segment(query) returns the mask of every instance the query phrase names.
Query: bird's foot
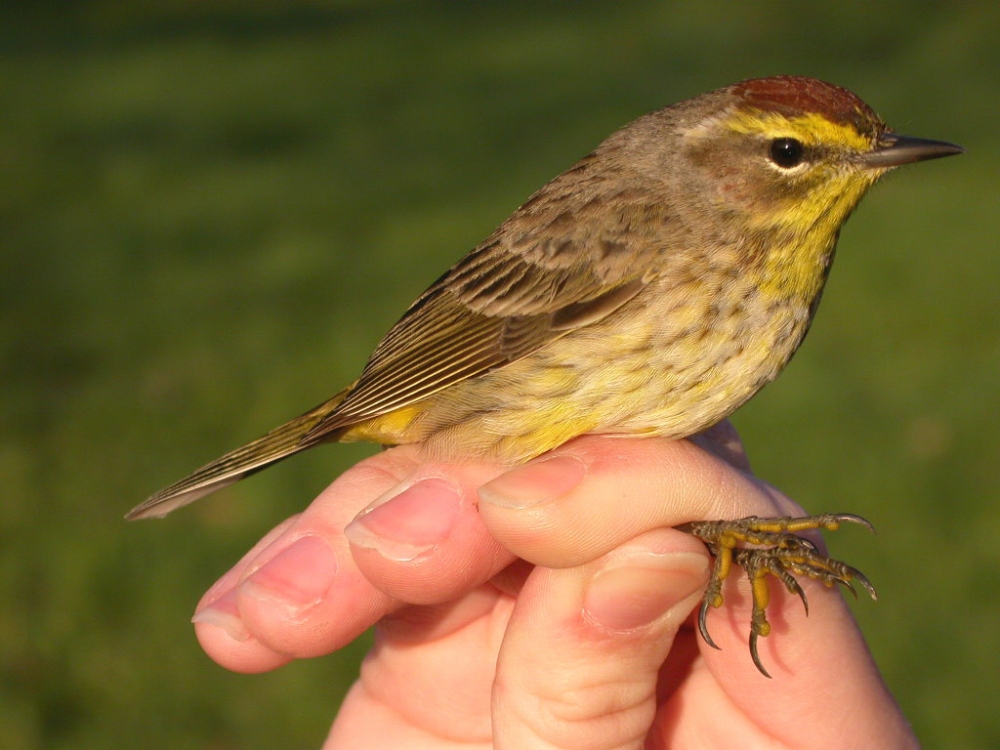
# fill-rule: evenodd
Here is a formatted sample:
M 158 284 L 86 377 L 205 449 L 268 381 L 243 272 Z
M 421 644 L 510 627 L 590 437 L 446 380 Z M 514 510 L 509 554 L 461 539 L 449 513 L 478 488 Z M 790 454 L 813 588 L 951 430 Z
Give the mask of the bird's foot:
M 759 657 L 757 647 L 758 638 L 768 636 L 771 628 L 766 615 L 770 594 L 768 577 L 773 576 L 780 580 L 789 592 L 799 595 L 808 614 L 808 602 L 804 591 L 795 576 L 804 576 L 821 582 L 829 588 L 839 583 L 856 595 L 853 582 L 857 582 L 876 600 L 878 595 L 868 578 L 855 568 L 821 553 L 814 543 L 795 533 L 814 529 L 837 530 L 843 522 L 856 523 L 874 531 L 872 525 L 865 519 L 853 514 L 823 514 L 805 517 L 761 518 L 754 516 L 736 520 L 692 522 L 678 527 L 704 541 L 716 559 L 698 618 L 699 631 L 707 644 L 718 649 L 707 629 L 708 610 L 723 605 L 722 585 L 735 565 L 743 568 L 751 584 L 752 610 L 749 644 L 752 659 L 760 672 L 769 677 Z

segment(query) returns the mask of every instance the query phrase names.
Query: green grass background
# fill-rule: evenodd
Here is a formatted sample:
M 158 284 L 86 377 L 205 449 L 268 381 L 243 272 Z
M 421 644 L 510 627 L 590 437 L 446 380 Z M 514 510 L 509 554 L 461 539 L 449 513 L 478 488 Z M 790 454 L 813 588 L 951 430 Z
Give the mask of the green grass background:
M 202 655 L 187 620 L 200 593 L 272 525 L 297 510 L 366 449 L 345 446 L 313 452 L 162 522 L 125 525 L 121 514 L 152 491 L 213 456 L 310 407 L 353 378 L 377 339 L 430 280 L 488 233 L 531 192 L 638 114 L 746 77 L 787 72 L 819 76 L 853 88 L 903 133 L 953 140 L 969 148 L 967 156 L 901 170 L 870 196 L 844 232 L 838 261 L 810 339 L 786 374 L 736 417 L 758 471 L 811 509 L 859 511 L 879 526 L 877 538 L 850 529 L 831 540 L 834 550 L 870 574 L 883 598 L 855 607 L 886 679 L 928 748 L 1000 746 L 1000 350 L 997 83 L 1000 78 L 1000 7 L 994 3 L 602 2 L 126 2 L 6 2 L 0 20 L 0 742 L 3 748 L 313 747 L 319 744 L 364 647 L 257 676 L 230 675 Z

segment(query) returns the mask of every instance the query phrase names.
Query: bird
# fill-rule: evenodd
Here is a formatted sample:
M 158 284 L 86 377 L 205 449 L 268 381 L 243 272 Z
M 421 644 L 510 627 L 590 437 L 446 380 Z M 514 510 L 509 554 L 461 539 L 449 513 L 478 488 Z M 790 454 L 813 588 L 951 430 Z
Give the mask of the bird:
M 847 89 L 806 76 L 775 76 L 742 81 L 649 113 L 616 131 L 579 161 L 533 194 L 489 235 L 421 294 L 377 345 L 357 379 L 323 403 L 154 494 L 127 514 L 128 519 L 160 517 L 298 452 L 326 442 L 370 441 L 384 446 L 419 443 L 428 456 L 449 460 L 492 460 L 518 465 L 585 433 L 684 439 L 725 419 L 782 371 L 808 332 L 830 270 L 841 228 L 867 191 L 886 173 L 901 165 L 963 153 L 956 144 L 896 134 L 862 99 Z M 797 531 L 868 522 L 852 514 L 825 514 L 798 519 L 743 519 L 697 522 L 682 527 L 706 542 L 716 561 L 698 620 L 703 638 L 714 647 L 705 622 L 708 608 L 722 605 L 722 584 L 733 562 L 744 569 L 754 585 L 750 648 L 757 669 L 767 675 L 757 653 L 757 637 L 768 635 L 766 579 L 773 575 L 807 604 L 796 574 L 831 584 L 858 582 L 874 596 L 874 588 L 858 570 L 824 555 Z

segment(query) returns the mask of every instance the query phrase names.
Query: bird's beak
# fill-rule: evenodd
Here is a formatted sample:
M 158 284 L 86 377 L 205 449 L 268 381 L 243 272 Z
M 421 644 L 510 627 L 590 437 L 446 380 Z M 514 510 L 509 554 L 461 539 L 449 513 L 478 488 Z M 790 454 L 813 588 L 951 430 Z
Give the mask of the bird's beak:
M 864 167 L 875 169 L 886 169 L 916 162 L 964 153 L 963 147 L 946 142 L 899 135 L 892 133 L 886 133 L 880 136 L 874 150 L 863 155 L 860 160 Z

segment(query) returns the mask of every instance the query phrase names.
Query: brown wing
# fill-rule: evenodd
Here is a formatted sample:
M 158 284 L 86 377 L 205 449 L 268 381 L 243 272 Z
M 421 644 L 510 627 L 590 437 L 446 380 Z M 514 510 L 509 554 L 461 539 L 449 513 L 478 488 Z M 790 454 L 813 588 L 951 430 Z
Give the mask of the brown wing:
M 635 296 L 652 277 L 660 246 L 647 235 L 649 221 L 635 221 L 638 212 L 659 211 L 659 206 L 640 199 L 620 183 L 608 192 L 578 177 L 573 191 L 560 184 L 572 170 L 538 192 L 483 243 L 439 279 L 409 309 L 377 347 L 354 388 L 337 410 L 325 418 L 303 441 L 310 444 L 346 426 L 409 405 L 451 385 L 515 361 L 571 331 L 599 320 Z
M 642 278 L 631 278 L 614 285 L 594 285 L 589 297 L 574 299 L 549 311 L 526 315 L 492 315 L 474 310 L 456 291 L 440 284 L 427 291 L 387 335 L 372 356 L 354 388 L 338 409 L 323 420 L 304 440 L 311 442 L 343 427 L 411 404 L 464 379 L 495 369 L 527 355 L 566 333 L 603 317 L 635 296 L 646 283 Z M 535 270 L 539 283 L 543 283 L 545 275 Z
M 639 293 L 664 261 L 666 236 L 681 230 L 663 198 L 662 186 L 627 167 L 618 154 L 619 140 L 614 137 L 533 195 L 482 244 L 457 263 L 412 305 L 377 347 L 354 388 L 337 410 L 325 418 L 302 442 L 312 444 L 342 428 L 413 403 L 458 382 L 508 364 L 573 331 L 603 318 Z

